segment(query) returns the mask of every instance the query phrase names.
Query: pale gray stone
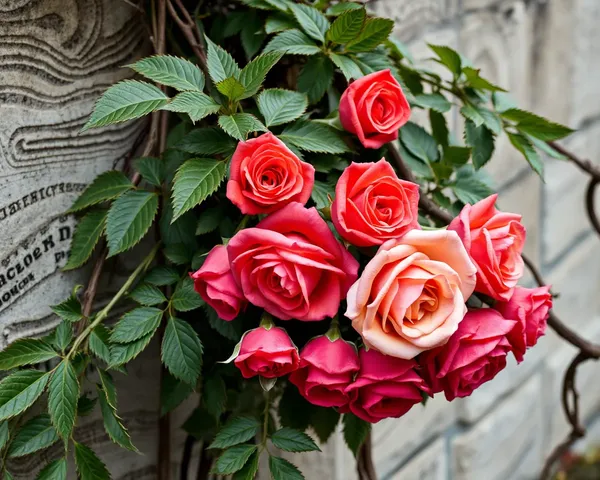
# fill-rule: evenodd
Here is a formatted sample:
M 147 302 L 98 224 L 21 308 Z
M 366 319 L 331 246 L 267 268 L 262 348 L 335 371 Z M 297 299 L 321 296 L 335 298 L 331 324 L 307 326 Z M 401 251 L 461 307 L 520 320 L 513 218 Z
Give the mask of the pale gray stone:
M 446 480 L 448 477 L 448 460 L 446 442 L 442 439 L 438 439 L 422 451 L 416 455 L 405 465 L 391 476 L 389 480 Z

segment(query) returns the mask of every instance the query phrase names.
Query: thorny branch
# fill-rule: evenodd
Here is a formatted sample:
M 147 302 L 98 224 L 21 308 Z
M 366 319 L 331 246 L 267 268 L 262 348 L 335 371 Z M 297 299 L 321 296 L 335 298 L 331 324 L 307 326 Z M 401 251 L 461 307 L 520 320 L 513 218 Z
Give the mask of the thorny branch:
M 579 395 L 576 389 L 575 379 L 578 366 L 590 359 L 600 360 L 600 345 L 588 341 L 572 330 L 551 310 L 548 320 L 548 325 L 562 338 L 580 350 L 569 366 L 564 376 L 562 390 L 562 405 L 567 420 L 571 427 L 571 431 L 565 440 L 556 447 L 547 459 L 539 479 L 544 480 L 550 478 L 554 465 L 573 444 L 577 440 L 585 435 L 585 429 L 581 424 L 579 416 Z M 595 211 L 594 198 L 595 188 L 600 182 L 600 169 L 588 160 L 583 160 L 555 142 L 548 142 L 549 146 L 566 157 L 582 170 L 591 176 L 586 195 L 586 209 L 589 219 L 600 236 L 600 223 Z M 421 192 L 419 207 L 429 215 L 445 223 L 449 223 L 453 217 Z M 415 177 L 407 167 L 395 146 L 390 144 L 389 153 L 401 176 L 410 181 L 415 181 Z M 527 256 L 523 255 L 524 262 L 539 286 L 547 285 L 539 270 Z

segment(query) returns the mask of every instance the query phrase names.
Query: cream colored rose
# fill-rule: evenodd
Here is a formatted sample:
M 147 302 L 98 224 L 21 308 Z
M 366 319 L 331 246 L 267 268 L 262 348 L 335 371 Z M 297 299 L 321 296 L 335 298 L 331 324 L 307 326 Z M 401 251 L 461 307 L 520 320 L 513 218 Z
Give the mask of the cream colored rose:
M 443 230 L 428 231 L 412 230 L 399 239 L 388 241 L 381 246 L 375 256 L 366 266 L 361 276 L 351 287 L 347 296 L 348 307 L 345 315 L 351 319 L 354 327 L 361 335 L 366 345 L 376 349 L 385 354 L 410 360 L 421 352 L 445 344 L 458 327 L 466 312 L 465 302 L 474 290 L 476 279 L 476 269 L 456 232 Z

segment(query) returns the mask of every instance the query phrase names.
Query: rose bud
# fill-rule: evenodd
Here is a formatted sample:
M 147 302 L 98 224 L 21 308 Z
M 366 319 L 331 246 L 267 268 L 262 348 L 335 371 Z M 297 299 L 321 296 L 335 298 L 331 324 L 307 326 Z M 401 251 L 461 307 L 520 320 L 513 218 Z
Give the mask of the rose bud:
M 259 375 L 265 378 L 275 378 L 283 376 L 297 369 L 300 361 L 297 349 L 287 333 L 283 328 L 273 326 L 269 327 L 261 326 L 246 333 L 242 339 L 239 352 L 234 362 L 245 378 L 250 378 Z
M 247 306 L 247 302 L 243 295 L 241 288 L 239 287 L 231 273 L 227 250 L 224 245 L 216 245 L 209 253 L 200 269 L 194 273 L 190 275 L 194 282 L 194 288 L 200 295 L 205 302 L 213 308 L 221 319 L 229 321 L 233 320 Z
M 300 160 L 285 144 L 271 133 L 267 133 L 258 137 L 239 143 L 231 159 L 230 176 L 227 186 L 227 197 L 245 214 L 253 215 L 273 212 L 292 202 L 298 202 L 304 205 L 310 197 L 314 181 L 315 170 L 313 166 Z
M 374 349 L 361 349 L 359 353 L 360 363 L 360 371 L 354 383 L 348 386 L 346 392 L 350 397 L 349 406 L 341 409 L 345 414 L 348 410 L 358 417 L 368 422 L 375 423 L 386 418 L 397 418 L 402 416 L 423 399 L 422 392 L 429 394 L 429 390 L 423 379 L 416 372 L 417 362 L 413 360 L 406 360 L 385 355 Z
M 482 384 L 491 380 L 506 366 L 506 356 L 511 350 L 511 345 L 505 336 L 515 327 L 516 321 L 506 319 L 496 310 L 489 308 L 483 308 L 469 311 L 460 323 L 457 331 L 444 346 L 423 353 L 418 358 L 422 374 L 434 394 L 443 390 L 446 398 L 449 402 L 455 398 L 468 396 Z
M 289 378 L 290 382 L 297 386 L 301 394 L 311 403 L 325 407 L 339 407 L 348 403 L 348 396 L 345 390 L 352 381 L 359 368 L 358 354 L 354 345 L 345 341 L 341 337 L 331 340 L 326 334 L 310 340 L 303 348 L 300 355 L 300 368 L 292 373 Z
M 384 158 L 376 163 L 353 163 L 345 169 L 337 183 L 335 199 L 332 208 L 332 219 L 338 233 L 351 244 L 361 247 L 380 245 L 388 240 L 398 238 L 413 229 L 419 229 L 418 218 L 419 187 L 417 184 L 399 179 L 391 165 Z
M 524 270 L 524 263 L 521 255 L 525 241 L 526 233 L 525 228 L 521 223 L 521 215 L 498 211 L 494 205 L 498 195 L 494 194 L 472 205 L 466 205 L 457 217 L 448 225 L 448 230 L 452 230 L 457 232 L 470 255 L 477 268 L 477 280 L 476 291 L 487 295 L 497 300 L 508 301 Z
M 535 345 L 540 336 L 544 335 L 550 310 L 552 307 L 552 298 L 549 285 L 536 288 L 528 289 L 529 288 L 516 287 L 512 296 L 508 302 L 498 302 L 493 306 L 506 318 L 518 321 L 514 328 L 507 336 L 508 341 L 511 343 L 516 360 L 520 363 L 522 360 L 527 348 Z
M 372 73 L 356 80 L 350 84 L 341 97 L 339 108 L 340 121 L 346 130 L 356 135 L 365 148 L 377 149 L 383 145 L 398 138 L 398 129 L 407 122 L 410 116 L 410 107 L 400 85 L 389 69 Z

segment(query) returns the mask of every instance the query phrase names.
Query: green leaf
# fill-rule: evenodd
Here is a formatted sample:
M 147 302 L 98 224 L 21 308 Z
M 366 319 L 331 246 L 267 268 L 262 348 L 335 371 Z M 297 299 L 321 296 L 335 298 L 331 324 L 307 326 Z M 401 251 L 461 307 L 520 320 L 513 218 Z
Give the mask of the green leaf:
M 452 73 L 457 78 L 461 73 L 461 67 L 462 63 L 460 55 L 455 51 L 449 47 L 445 46 L 436 45 L 428 44 L 429 47 L 435 52 L 438 57 L 438 62 L 446 66 Z
M 482 107 L 476 107 L 479 113 L 483 119 L 483 124 L 492 132 L 497 135 L 501 133 L 503 128 L 502 121 L 498 115 L 494 112 Z
M 340 414 L 335 409 L 322 407 L 315 410 L 315 411 L 311 416 L 311 424 L 321 443 L 327 442 L 328 440 L 335 431 L 340 419 Z
M 180 93 L 176 96 L 167 104 L 162 107 L 163 110 L 188 114 L 192 122 L 196 122 L 211 114 L 217 113 L 220 109 L 221 105 L 217 103 L 209 96 L 201 92 L 191 91 Z M 219 88 L 220 83 L 216 87 L 221 91 Z M 233 82 L 237 82 L 234 78 Z
M 422 107 L 429 108 L 438 112 L 444 113 L 450 110 L 453 104 L 445 98 L 442 94 L 438 93 L 434 93 L 432 94 L 421 94 L 414 97 L 418 105 Z
M 103 392 L 106 397 L 106 399 L 109 404 L 113 409 L 117 409 L 117 392 L 116 387 L 114 383 L 113 377 L 107 371 L 103 369 L 98 369 L 98 372 Z
M 289 7 L 304 32 L 314 39 L 321 42 L 325 42 L 325 34 L 328 30 L 330 26 L 329 22 L 325 16 L 317 9 L 311 6 L 289 2 Z
M 247 59 L 250 60 L 260 49 L 266 37 L 266 34 L 264 30 L 264 22 L 255 11 L 249 11 L 250 15 L 247 15 L 241 33 L 240 37 L 243 49 Z
M 179 281 L 180 277 L 179 273 L 173 267 L 167 266 L 156 266 L 144 277 L 144 281 L 153 285 L 158 286 L 162 286 L 171 285 Z
M 14 373 L 0 381 L 0 421 L 8 419 L 21 413 L 31 406 L 43 392 L 49 379 L 49 374 L 35 370 L 21 370 Z
M 156 194 L 141 190 L 126 192 L 113 203 L 108 213 L 106 228 L 106 233 L 109 252 L 109 257 L 130 249 L 142 239 L 152 224 L 158 208 L 158 198 Z
M 79 384 L 75 370 L 69 359 L 64 359 L 55 370 L 50 380 L 48 388 L 48 409 L 53 423 L 57 431 L 61 436 L 65 440 L 69 438 L 73 429 L 75 422 L 79 392 Z
M 335 196 L 335 185 L 331 184 L 331 183 L 318 180 L 315 180 L 312 192 L 311 193 L 311 197 L 315 204 L 317 209 L 321 209 L 326 208 L 331 206 L 332 200 Z
M 348 82 L 362 77 L 363 73 L 359 65 L 351 58 L 347 56 L 337 54 L 330 52 L 329 57 L 333 62 L 342 72 Z
M 465 126 L 465 140 L 467 145 L 472 147 L 472 161 L 475 168 L 478 169 L 485 165 L 490 159 L 494 150 L 494 139 L 492 134 L 484 125 L 476 126 L 472 121 L 466 121 Z
M 160 289 L 155 286 L 148 283 L 141 283 L 131 292 L 130 297 L 140 304 L 148 306 L 152 306 L 161 304 L 165 302 L 166 298 Z
M 478 178 L 475 171 L 468 170 L 468 164 L 457 172 L 457 179 L 455 183 L 452 187 L 453 191 L 458 199 L 465 204 L 473 204 L 487 197 L 493 193 L 492 189 Z
M 134 163 L 134 167 L 142 176 L 144 180 L 155 186 L 160 187 L 165 178 L 165 166 L 161 159 L 153 157 L 140 157 Z
M 225 177 L 227 166 L 225 162 L 201 158 L 187 160 L 179 169 L 175 176 L 173 187 L 172 199 L 173 209 L 173 221 L 180 217 L 182 214 L 199 204 L 215 192 Z
M 77 407 L 77 415 L 81 417 L 90 415 L 93 411 L 97 402 L 97 398 L 90 398 L 85 395 L 80 396 L 78 400 Z
M 199 377 L 202 360 L 202 354 L 203 350 L 201 342 L 193 328 L 186 322 L 176 318 L 171 317 L 168 321 L 162 344 L 161 353 L 161 359 L 172 375 L 193 386 L 195 385 Z
M 204 87 L 205 83 L 204 75 L 198 66 L 184 59 L 178 57 L 167 55 L 157 55 L 142 59 L 131 65 L 128 66 L 147 78 L 163 85 L 169 86 L 181 91 L 202 91 Z
M 437 160 L 439 155 L 436 141 L 427 131 L 420 126 L 412 122 L 407 122 L 400 130 L 400 138 L 405 147 L 414 155 L 418 158 L 427 163 L 434 162 Z
M 265 23 L 265 30 L 267 34 L 271 34 L 280 32 L 292 29 L 297 28 L 296 22 L 288 16 L 282 13 L 278 12 L 268 17 Z
M 72 293 L 69 298 L 58 304 L 50 307 L 54 313 L 58 315 L 62 319 L 69 322 L 77 322 L 83 317 L 81 305 L 76 295 L 77 291 L 80 287 L 77 287 Z
M 130 311 L 125 314 L 116 325 L 111 334 L 111 342 L 116 343 L 129 343 L 137 340 L 151 333 L 155 332 L 159 325 L 163 315 L 163 311 L 157 308 L 151 307 L 141 307 Z
M 110 439 L 116 444 L 128 450 L 136 452 L 139 450 L 132 444 L 130 436 L 128 432 L 117 415 L 116 412 L 108 402 L 107 397 L 102 389 L 98 388 L 98 397 L 103 419 L 104 427 Z
M 480 70 L 470 67 L 464 67 L 462 70 L 465 75 L 468 84 L 472 87 L 476 89 L 486 90 L 494 92 L 499 91 L 503 92 L 507 91 L 498 86 L 485 79 L 479 75 Z
M 302 480 L 305 478 L 297 467 L 288 461 L 280 457 L 270 456 L 269 459 L 269 467 L 273 480 Z
M 21 339 L 12 343 L 4 350 L 0 354 L 0 370 L 10 370 L 16 367 L 44 362 L 56 357 L 57 354 L 51 346 L 43 340 L 33 339 Z
M 224 209 L 220 206 L 216 206 L 218 207 L 209 208 L 200 214 L 198 218 L 197 227 L 195 233 L 197 235 L 203 235 L 211 232 L 215 230 L 219 225 L 224 214 Z
M 110 357 L 109 342 L 110 334 L 107 328 L 103 325 L 98 325 L 91 333 L 89 337 L 88 345 L 93 354 L 99 358 L 107 363 L 111 362 L 110 361 Z
M 257 446 L 255 445 L 244 444 L 246 445 L 237 445 L 223 452 L 222 454 L 217 460 L 213 468 L 213 472 L 222 475 L 227 475 L 235 473 L 243 467 L 249 459 L 252 454 L 256 451 Z
M 526 111 L 512 108 L 501 113 L 502 117 L 509 120 L 517 122 L 517 127 L 521 132 L 532 136 L 544 141 L 551 141 L 566 137 L 575 131 L 567 127 L 557 123 L 552 122 L 542 117 Z
M 110 361 L 109 365 L 111 368 L 120 366 L 131 361 L 141 353 L 147 346 L 150 342 L 154 334 L 152 333 L 148 335 L 128 344 L 113 344 L 110 348 Z
M 470 157 L 471 153 L 471 148 L 465 147 L 453 146 L 449 146 L 444 148 L 443 155 L 443 162 L 447 164 L 452 165 L 458 166 L 463 165 L 467 163 Z
M 94 180 L 74 203 L 67 213 L 75 212 L 95 204 L 115 198 L 133 187 L 131 183 L 123 173 L 119 171 L 107 171 L 98 176 Z
M 174 409 L 184 401 L 187 397 L 193 393 L 193 389 L 190 385 L 175 378 L 166 371 L 161 383 L 161 392 L 160 396 L 161 410 L 161 417 Z M 203 394 L 203 398 L 210 392 L 206 391 Z
M 371 429 L 371 424 L 361 419 L 350 413 L 346 413 L 343 417 L 344 432 L 343 432 L 345 441 L 349 448 L 356 457 L 360 448 L 364 442 Z
M 191 154 L 202 155 L 229 154 L 236 148 L 236 142 L 223 131 L 215 127 L 210 127 L 193 130 L 188 134 L 177 144 L 176 148 Z
M 36 478 L 36 480 L 67 480 L 67 463 L 65 458 L 61 458 L 50 463 L 43 468 L 40 472 Z
M 396 38 L 393 37 L 388 39 L 386 46 L 392 51 L 392 56 L 398 59 L 406 59 L 408 63 L 414 63 L 414 59 L 408 47 L 402 42 Z
M 84 131 L 93 127 L 98 127 L 121 122 L 141 117 L 161 107 L 168 101 L 168 97 L 157 87 L 149 83 L 133 80 L 124 80 L 107 89 L 97 102 L 93 112 L 83 129 Z
M 281 140 L 303 150 L 314 152 L 338 154 L 349 151 L 346 144 L 336 131 L 326 125 L 314 122 L 306 121 L 299 121 L 287 127 L 279 136 Z
M 342 44 L 347 43 L 355 39 L 361 31 L 366 17 L 366 11 L 363 9 L 352 9 L 340 15 L 332 24 L 327 33 L 327 39 L 335 43 Z
M 261 87 L 267 74 L 281 58 L 284 52 L 276 51 L 274 52 L 266 53 L 259 56 L 246 65 L 243 69 L 240 75 L 240 80 L 245 88 L 245 94 L 240 98 L 248 98 L 256 94 Z
M 24 456 L 48 447 L 58 441 L 59 437 L 51 422 L 49 415 L 43 414 L 35 417 L 26 422 L 19 430 L 11 444 L 7 456 L 11 458 Z
M 78 474 L 82 480 L 110 480 L 110 474 L 104 464 L 96 455 L 93 450 L 83 444 L 74 441 L 75 459 Z
M 243 84 L 234 77 L 229 77 L 224 80 L 220 82 L 216 85 L 218 91 L 233 101 L 239 100 L 244 94 L 246 90 Z
M 311 416 L 318 410 L 318 407 L 308 402 L 305 398 L 301 396 L 296 387 L 288 383 L 280 399 L 278 407 L 278 413 L 281 425 L 303 431 L 307 429 L 310 423 Z
M 8 422 L 6 421 L 2 421 L 4 422 L 0 422 L 0 451 L 2 451 L 6 445 L 9 439 L 10 435 Z
M 219 46 L 212 42 L 209 38 L 205 36 L 205 40 L 207 45 L 207 65 L 210 77 L 216 84 L 224 80 L 229 77 L 233 77 L 238 78 L 241 71 L 238 65 L 229 53 Z
M 460 112 L 465 118 L 469 120 L 477 127 L 481 126 L 484 122 L 484 118 L 476 108 L 469 104 L 462 106 Z
M 328 57 L 322 55 L 318 55 L 310 58 L 303 68 L 299 75 L 297 85 L 300 92 L 306 93 L 311 104 L 316 103 L 321 99 L 333 82 L 334 66 Z
M 280 33 L 276 36 L 268 43 L 262 53 L 267 53 L 273 51 L 281 51 L 286 54 L 299 55 L 313 55 L 318 53 L 321 51 L 314 41 L 312 40 L 298 29 L 292 29 Z
M 347 44 L 346 50 L 350 52 L 355 52 L 370 51 L 374 49 L 388 38 L 393 29 L 394 25 L 393 19 L 376 18 L 369 18 L 365 21 L 363 29 L 356 38 Z
M 89 211 L 79 222 L 73 236 L 68 262 L 62 270 L 71 270 L 79 267 L 87 262 L 100 238 L 104 230 L 107 214 L 106 210 Z
M 547 143 L 529 135 L 525 135 L 528 139 L 533 145 L 544 153 L 552 158 L 564 160 L 567 157 L 558 152 Z
M 220 319 L 214 309 L 205 303 L 204 308 L 211 327 L 224 337 L 237 343 L 241 339 L 243 332 L 240 322 L 236 319 L 232 321 L 227 321 Z
M 447 146 L 448 144 L 449 132 L 446 120 L 443 114 L 439 113 L 434 110 L 429 110 L 429 116 L 432 134 L 436 141 L 443 146 Z
M 232 480 L 254 480 L 258 472 L 260 455 L 259 456 L 259 452 L 254 452 L 251 456 L 247 462 L 242 469 L 233 474 Z
M 271 440 L 276 447 L 282 450 L 290 452 L 299 452 L 320 451 L 320 448 L 316 444 L 312 438 L 303 432 L 287 427 L 283 427 L 271 436 Z
M 232 417 L 227 423 L 217 434 L 214 440 L 209 447 L 212 449 L 225 449 L 248 441 L 256 435 L 260 426 L 260 424 L 257 419 L 250 417 Z
M 302 115 L 305 111 L 308 105 L 308 101 L 306 95 L 293 91 L 281 89 L 269 89 L 263 91 L 259 96 L 257 100 L 258 106 L 261 113 L 265 119 L 265 123 L 267 127 L 284 124 L 293 121 Z
M 541 177 L 543 177 L 543 165 L 542 160 L 530 141 L 524 136 L 520 134 L 507 133 L 509 140 L 514 147 L 521 152 L 534 171 Z
M 225 409 L 227 401 L 226 385 L 222 377 L 217 374 L 212 374 L 205 378 L 204 383 L 202 400 L 208 412 L 218 420 L 221 414 Z
M 497 112 L 502 112 L 506 111 L 510 109 L 517 109 L 517 104 L 514 100 L 509 94 L 502 92 L 494 92 L 492 95 L 493 104 Z
M 237 113 L 232 115 L 223 115 L 219 117 L 218 122 L 219 126 L 230 136 L 240 141 L 245 141 L 249 133 L 258 131 L 263 132 L 267 131 L 266 127 L 252 114 L 244 113 Z
M 359 3 L 351 2 L 341 2 L 331 6 L 327 9 L 326 14 L 332 16 L 337 16 L 342 14 L 347 11 L 356 9 L 360 9 L 364 8 L 363 4 Z

